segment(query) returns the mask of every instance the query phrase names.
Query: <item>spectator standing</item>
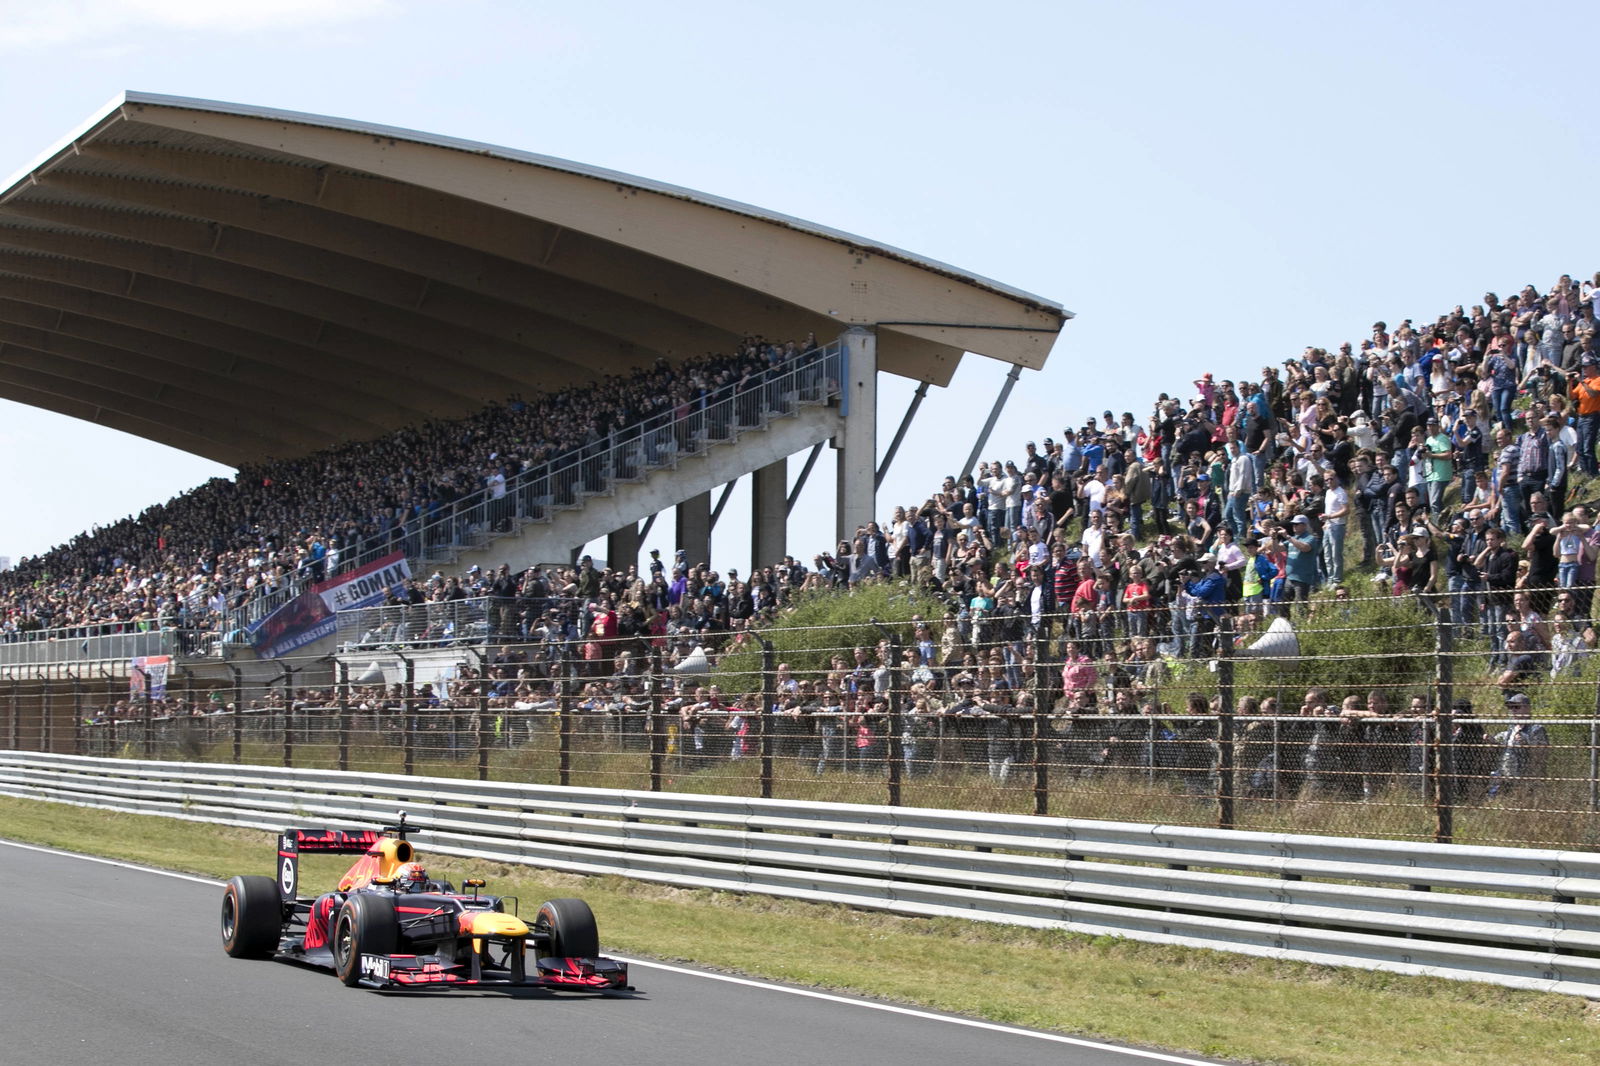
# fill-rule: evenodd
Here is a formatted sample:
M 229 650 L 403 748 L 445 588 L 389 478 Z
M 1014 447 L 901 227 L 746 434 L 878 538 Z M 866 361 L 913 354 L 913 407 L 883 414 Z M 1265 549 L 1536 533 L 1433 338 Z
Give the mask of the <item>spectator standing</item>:
M 1438 416 L 1432 416 L 1427 420 L 1424 458 L 1426 465 L 1424 476 L 1427 492 L 1427 503 L 1429 514 L 1436 518 L 1443 513 L 1445 495 L 1454 477 L 1455 448 L 1451 436 L 1443 431 Z
M 1351 498 L 1338 474 L 1331 471 L 1327 475 L 1321 516 L 1324 540 L 1323 547 L 1323 570 L 1329 583 L 1338 584 L 1344 580 L 1344 551 L 1347 522 L 1352 510 Z
M 1514 720 L 1510 727 L 1493 738 L 1499 747 L 1499 755 L 1488 792 L 1490 797 L 1501 797 L 1516 791 L 1530 791 L 1544 774 L 1549 752 L 1549 735 L 1542 724 L 1531 720 L 1531 700 L 1525 693 L 1515 692 L 1506 696 L 1506 713 Z
M 1600 361 L 1590 354 L 1580 358 L 1578 370 L 1573 376 L 1570 392 L 1576 405 L 1578 435 L 1577 460 L 1582 470 L 1591 477 L 1600 473 L 1600 463 L 1596 457 L 1596 448 L 1600 441 Z
M 1287 586 L 1285 598 L 1288 603 L 1308 601 L 1311 591 L 1317 586 L 1317 570 L 1321 539 L 1312 529 L 1308 517 L 1303 514 L 1296 514 L 1292 519 L 1291 530 L 1286 537 L 1287 553 Z

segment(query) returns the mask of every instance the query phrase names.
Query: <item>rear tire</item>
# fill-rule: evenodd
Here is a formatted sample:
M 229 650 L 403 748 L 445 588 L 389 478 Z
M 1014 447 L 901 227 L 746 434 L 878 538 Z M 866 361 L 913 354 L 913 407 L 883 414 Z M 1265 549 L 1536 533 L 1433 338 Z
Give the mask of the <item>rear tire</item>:
M 398 928 L 394 902 L 392 898 L 371 893 L 360 892 L 351 895 L 340 910 L 334 924 L 332 943 L 336 974 L 346 986 L 357 986 L 361 978 L 360 958 L 364 954 L 389 956 L 394 953 L 398 942 Z
M 268 958 L 275 954 L 280 944 L 283 925 L 283 912 L 276 882 L 271 878 L 263 876 L 235 876 L 226 884 L 221 913 L 221 931 L 224 950 L 232 958 Z
M 548 900 L 539 907 L 536 923 L 547 930 L 549 937 L 549 956 L 559 958 L 590 958 L 599 956 L 599 943 L 596 920 L 589 906 L 583 900 L 572 898 Z

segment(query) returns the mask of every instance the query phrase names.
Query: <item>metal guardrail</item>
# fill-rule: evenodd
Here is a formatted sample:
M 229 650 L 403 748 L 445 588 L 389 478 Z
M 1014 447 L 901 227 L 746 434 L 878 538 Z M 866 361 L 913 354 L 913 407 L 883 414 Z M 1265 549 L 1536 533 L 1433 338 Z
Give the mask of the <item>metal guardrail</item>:
M 672 884 L 832 902 L 917 916 L 947 916 L 1237 952 L 1251 955 L 1467 980 L 1594 997 L 1600 996 L 1600 906 L 1576 901 L 1600 899 L 1600 856 L 1588 853 L 1242 832 L 985 813 L 545 786 L 233 765 L 157 762 L 0 751 L 0 794 L 269 830 L 297 821 L 356 827 L 379 822 L 404 806 L 421 826 L 416 839 L 432 851 L 588 874 L 613 874 Z

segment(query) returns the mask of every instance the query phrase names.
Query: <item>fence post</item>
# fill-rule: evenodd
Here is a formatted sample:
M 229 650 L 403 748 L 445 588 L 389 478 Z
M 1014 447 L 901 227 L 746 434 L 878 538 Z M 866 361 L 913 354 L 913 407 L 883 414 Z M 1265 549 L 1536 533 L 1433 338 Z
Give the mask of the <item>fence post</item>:
M 1234 721 L 1234 664 L 1232 659 L 1233 631 L 1233 618 L 1225 614 L 1219 622 L 1217 634 L 1219 715 L 1218 720 L 1218 790 L 1217 795 L 1218 827 L 1222 829 L 1236 829 L 1235 806 Z
M 20 704 L 19 700 L 20 678 L 20 671 L 14 670 L 11 675 L 11 681 L 8 747 L 12 750 L 20 750 Z
M 346 662 L 338 661 L 336 665 L 336 702 L 338 718 L 337 737 L 337 768 L 341 771 L 348 771 L 350 758 L 351 724 L 349 668 Z
M 1591 811 L 1600 811 L 1600 687 L 1596 688 L 1596 705 L 1590 722 L 1589 755 L 1590 797 L 1589 801 Z
M 417 715 L 415 683 L 415 662 L 403 654 L 400 654 L 404 668 L 404 693 L 402 711 L 402 720 L 403 774 L 410 776 L 415 772 L 416 738 L 416 725 Z
M 889 713 L 887 727 L 887 750 L 888 764 L 887 801 L 890 806 L 900 806 L 902 802 L 902 788 L 904 761 L 903 727 L 904 723 L 901 676 L 902 650 L 898 635 L 893 629 L 885 629 L 888 642 Z
M 114 756 L 118 750 L 117 741 L 119 724 L 115 711 L 115 702 L 111 698 L 118 680 L 109 671 L 104 662 L 99 664 L 100 678 L 104 689 L 105 711 L 103 729 L 106 731 L 97 738 L 98 748 L 97 754 Z
M 50 679 L 47 673 L 41 672 L 40 682 L 41 686 L 39 748 L 40 752 L 51 752 L 53 745 L 53 730 L 52 725 L 53 703 Z
M 282 744 L 282 765 L 287 768 L 293 766 L 294 743 L 293 732 L 293 682 L 294 668 L 285 666 L 283 680 L 284 694 Z
M 571 738 L 573 709 L 572 684 L 575 665 L 564 649 L 562 658 L 557 665 L 560 670 L 557 713 L 558 751 L 558 784 L 565 787 L 570 785 L 571 763 Z
M 1050 641 L 1047 622 L 1043 633 L 1035 638 L 1035 679 L 1032 724 L 1030 730 L 1034 779 L 1034 814 L 1047 817 L 1049 810 L 1048 715 L 1052 705 L 1053 690 L 1050 683 L 1051 670 L 1046 660 Z
M 83 695 L 80 676 L 73 670 L 69 670 L 68 675 L 72 682 L 73 692 L 74 754 L 80 756 L 87 755 L 85 733 L 86 727 L 83 711 Z
M 242 748 L 244 701 L 244 686 L 242 669 L 231 664 L 226 664 L 234 680 L 234 709 L 232 725 L 232 760 L 235 765 L 242 763 Z
M 142 747 L 144 759 L 153 759 L 155 743 L 152 701 L 152 680 L 149 672 L 143 672 L 143 716 L 144 734 Z
M 662 695 L 663 678 L 661 649 L 653 644 L 650 651 L 649 683 L 649 716 L 647 730 L 649 741 L 649 791 L 658 792 L 663 789 L 663 767 L 665 751 L 666 729 Z
M 1451 843 L 1453 838 L 1453 665 L 1453 631 L 1449 602 L 1441 598 L 1436 614 L 1436 689 L 1434 756 L 1430 761 L 1433 774 L 1436 824 L 1435 841 L 1441 843 Z
M 763 637 L 759 637 L 762 650 L 761 705 L 757 717 L 760 752 L 760 797 L 764 799 L 773 798 L 773 711 L 775 700 L 775 651 L 771 642 Z
M 487 682 L 487 670 L 485 669 L 480 680 L 477 713 L 477 775 L 479 781 L 488 781 L 490 776 L 490 750 L 493 739 L 492 720 Z

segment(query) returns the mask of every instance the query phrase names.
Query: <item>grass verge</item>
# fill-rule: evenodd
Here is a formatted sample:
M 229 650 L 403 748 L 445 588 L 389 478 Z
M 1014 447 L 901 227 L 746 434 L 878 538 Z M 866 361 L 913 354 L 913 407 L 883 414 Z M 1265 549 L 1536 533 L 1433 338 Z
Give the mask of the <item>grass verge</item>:
M 582 878 L 522 867 L 497 867 L 446 859 L 428 865 L 457 881 L 470 874 L 489 877 L 491 892 L 518 896 L 525 911 L 551 896 L 578 895 L 597 911 L 606 949 L 921 1005 L 1003 1022 L 1254 1062 L 1338 1066 L 1405 1064 L 1590 1066 L 1600 1058 L 1600 1014 L 1585 1000 L 1475 984 L 1261 960 L 1219 953 L 941 919 L 910 919 L 838 907 L 712 892 L 680 890 L 617 878 Z M 0 797 L 0 836 L 221 878 L 242 872 L 272 873 L 273 837 L 267 833 Z M 303 862 L 303 882 L 308 888 L 331 882 L 348 860 L 313 856 Z

